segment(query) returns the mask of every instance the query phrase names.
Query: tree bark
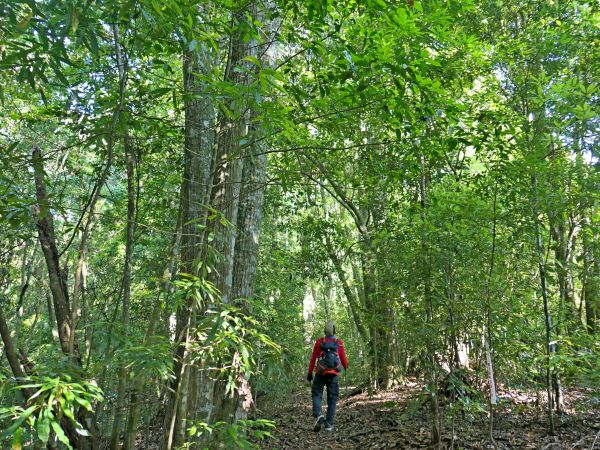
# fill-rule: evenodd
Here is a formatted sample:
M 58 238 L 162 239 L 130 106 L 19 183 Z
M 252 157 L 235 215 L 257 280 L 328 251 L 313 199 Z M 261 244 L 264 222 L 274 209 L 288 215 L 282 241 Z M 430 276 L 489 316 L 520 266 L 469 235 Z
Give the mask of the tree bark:
M 565 218 L 558 215 L 554 215 L 551 220 L 550 229 L 551 235 L 555 243 L 554 250 L 559 297 L 560 313 L 559 317 L 560 329 L 567 335 L 571 335 L 581 323 L 575 302 L 574 289 L 570 268 L 572 251 L 575 237 L 575 227 L 572 225 L 568 231 Z
M 18 384 L 23 384 L 27 376 L 25 369 L 21 364 L 18 354 L 18 352 L 11 337 L 11 334 L 4 315 L 2 304 L 0 302 L 0 335 L 2 339 L 7 360 L 14 376 Z M 22 388 L 25 398 L 30 398 L 34 392 L 28 388 Z
M 33 210 L 39 239 L 47 266 L 50 289 L 52 294 L 54 310 L 57 322 L 59 339 L 62 351 L 66 355 L 73 355 L 77 363 L 81 366 L 81 359 L 76 341 L 70 352 L 71 333 L 73 332 L 68 292 L 65 279 L 61 271 L 54 229 L 53 216 L 47 196 L 44 177 L 43 160 L 39 148 L 35 147 L 32 153 L 36 191 L 37 205 L 34 205 Z
M 492 238 L 492 246 L 490 254 L 490 258 L 489 267 L 486 285 L 486 322 L 485 327 L 486 335 L 484 341 L 485 341 L 486 363 L 489 389 L 488 406 L 489 413 L 488 422 L 488 440 L 495 448 L 498 448 L 493 436 L 494 414 L 494 406 L 497 402 L 496 385 L 493 358 L 493 354 L 494 348 L 493 344 L 492 319 L 492 305 L 491 286 L 494 269 L 496 249 L 497 227 L 497 179 L 494 190 L 493 211 Z
M 266 177 L 267 156 L 262 145 L 256 143 L 244 159 L 242 179 L 243 183 L 241 188 L 237 226 L 238 234 L 235 245 L 232 294 L 232 299 L 249 299 L 253 296 L 257 269 L 260 232 L 260 228 L 263 212 Z M 253 138 L 257 136 L 257 131 L 253 126 L 248 133 Z
M 427 370 L 427 380 L 430 397 L 431 421 L 431 444 L 434 449 L 440 448 L 442 432 L 441 427 L 441 421 L 437 394 L 438 390 L 437 379 L 437 366 L 435 352 L 435 347 L 431 336 L 433 329 L 434 312 L 431 281 L 431 268 L 429 254 L 429 246 L 427 236 L 427 183 L 425 157 L 421 153 L 420 158 L 420 176 L 419 185 L 420 195 L 421 217 L 423 228 L 421 240 L 422 253 L 424 301 L 425 305 L 426 322 L 430 327 L 430 331 L 426 332 L 426 341 L 428 365 Z
M 135 214 L 136 216 L 136 201 L 134 163 L 134 156 L 129 137 L 126 131 L 124 145 L 126 154 L 127 186 L 128 198 L 127 211 L 126 243 L 122 284 L 122 336 L 125 343 L 128 339 L 130 316 L 131 277 L 132 267 L 132 258 L 136 225 Z M 119 377 L 119 382 L 117 392 L 117 400 L 115 407 L 113 426 L 111 437 L 111 449 L 116 450 L 120 447 L 119 440 L 121 425 L 127 397 L 126 390 L 127 375 L 128 371 L 125 365 L 120 368 Z
M 30 262 L 28 259 L 29 248 L 30 242 L 26 241 L 22 251 L 21 274 L 21 278 L 19 290 L 19 296 L 15 313 L 16 313 L 15 335 L 14 339 L 18 348 L 21 346 L 21 330 L 24 311 L 24 306 L 25 295 L 28 289 L 35 257 L 35 248 L 33 251 Z
M 240 99 L 229 98 L 221 108 L 230 112 L 220 114 L 218 119 L 220 133 L 217 140 L 216 166 L 211 196 L 211 206 L 220 213 L 220 218 L 209 223 L 209 228 L 214 236 L 210 246 L 216 257 L 215 268 L 209 277 L 219 292 L 221 302 L 225 304 L 231 303 L 233 296 L 233 281 L 238 219 L 240 208 L 240 198 L 244 160 L 241 150 L 240 141 L 247 132 L 247 109 Z M 210 424 L 220 420 L 229 423 L 236 418 L 239 408 L 239 399 L 237 391 L 230 397 L 226 396 L 225 381 L 208 380 L 206 370 L 201 370 L 201 380 L 198 384 L 200 398 L 210 399 L 211 405 L 204 404 L 206 415 L 203 419 Z M 249 45 L 243 41 L 242 25 L 245 20 L 243 9 L 233 13 L 231 21 L 233 32 L 230 37 L 228 54 L 224 77 L 224 81 L 237 87 L 239 97 L 243 98 L 241 91 L 247 82 L 247 77 L 242 68 L 246 65 L 243 60 L 248 54 Z M 238 267 L 239 278 L 244 276 Z M 239 290 L 244 287 L 240 279 Z M 250 176 L 251 169 L 245 173 Z
M 205 262 L 201 260 L 206 256 L 206 229 L 212 180 L 215 139 L 215 124 L 216 112 L 211 96 L 207 93 L 210 87 L 198 74 L 210 76 L 216 64 L 217 56 L 208 44 L 200 43 L 194 51 L 187 50 L 183 56 L 183 74 L 185 121 L 184 168 L 181 198 L 181 261 L 180 268 L 182 273 L 203 277 L 207 274 Z M 192 325 L 192 318 L 196 306 L 194 300 L 190 298 L 186 301 L 186 305 L 179 307 L 176 313 L 174 368 L 175 376 L 170 385 L 164 427 L 166 431 L 163 448 L 170 449 L 182 443 L 185 437 L 185 424 L 188 417 L 188 405 L 180 405 L 180 397 L 177 393 L 188 389 L 187 385 L 190 378 L 190 371 L 196 373 L 193 369 L 184 367 L 186 339 L 190 334 L 187 328 Z M 192 402 L 192 418 L 201 406 Z
M 551 318 L 549 308 L 549 302 L 547 286 L 546 264 L 545 260 L 537 208 L 537 204 L 534 208 L 534 222 L 540 282 L 540 288 L 543 300 L 543 306 L 545 323 L 546 337 L 546 383 L 548 402 L 547 409 L 549 424 L 549 431 L 550 435 L 554 435 L 555 431 L 553 409 L 553 395 L 552 380 L 553 378 L 551 360 L 553 354 L 555 350 L 552 341 L 552 329 Z M 532 185 L 534 193 L 534 203 L 538 202 L 537 193 L 537 175 L 532 175 Z
M 369 342 L 369 335 L 364 325 L 362 318 L 362 308 L 358 299 L 350 287 L 346 274 L 338 257 L 333 250 L 329 236 L 326 236 L 326 244 L 330 259 L 333 263 L 336 274 L 342 285 L 342 287 L 350 308 L 351 314 L 361 338 L 365 343 Z

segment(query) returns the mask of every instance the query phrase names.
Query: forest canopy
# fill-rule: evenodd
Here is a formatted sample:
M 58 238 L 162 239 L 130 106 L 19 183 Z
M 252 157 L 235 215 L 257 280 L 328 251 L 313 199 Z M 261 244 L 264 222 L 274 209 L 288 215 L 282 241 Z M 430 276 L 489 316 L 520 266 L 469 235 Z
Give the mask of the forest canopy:
M 591 412 L 600 397 L 600 210 L 600 6 L 594 1 L 292 0 L 1 0 L 0 15 L 0 448 L 104 449 L 163 448 L 280 448 L 285 441 L 273 411 L 302 391 L 313 339 L 322 335 L 324 321 L 334 319 L 347 348 L 352 394 L 410 391 L 430 447 L 463 446 L 455 416 L 479 425 L 478 439 L 502 449 L 503 425 L 517 393 L 534 398 L 543 435 L 558 439 L 567 428 L 588 430 L 579 442 L 592 447 L 600 422 Z M 393 403 L 389 415 L 410 413 Z M 395 448 L 419 447 L 397 439 Z M 298 437 L 299 449 L 313 436 Z M 398 437 L 402 427 L 388 426 Z

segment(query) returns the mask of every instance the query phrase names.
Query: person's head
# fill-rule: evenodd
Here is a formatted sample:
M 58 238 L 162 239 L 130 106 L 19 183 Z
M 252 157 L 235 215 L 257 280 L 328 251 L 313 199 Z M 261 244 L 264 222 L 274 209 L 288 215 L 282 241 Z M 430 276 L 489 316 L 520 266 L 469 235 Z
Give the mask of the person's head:
M 331 320 L 328 320 L 325 325 L 324 332 L 326 336 L 334 336 L 336 333 L 335 323 Z

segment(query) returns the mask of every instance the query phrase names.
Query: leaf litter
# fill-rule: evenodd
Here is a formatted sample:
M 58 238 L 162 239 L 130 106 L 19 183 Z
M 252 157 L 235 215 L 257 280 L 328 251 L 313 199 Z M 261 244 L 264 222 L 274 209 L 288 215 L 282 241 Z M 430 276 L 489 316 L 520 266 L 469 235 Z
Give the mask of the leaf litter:
M 260 443 L 262 449 L 301 450 L 341 449 L 397 449 L 430 448 L 430 430 L 429 409 L 422 385 L 415 382 L 408 382 L 400 388 L 372 393 L 364 392 L 346 397 L 342 394 L 337 407 L 335 428 L 333 432 L 322 431 L 316 434 L 312 429 L 314 422 L 311 414 L 310 391 L 309 386 L 287 397 L 285 401 L 266 398 L 255 412 L 257 416 L 274 420 L 277 425 L 272 437 Z M 500 401 L 495 410 L 494 423 L 494 438 L 498 449 L 591 449 L 596 438 L 595 448 L 600 450 L 600 410 L 597 393 L 583 389 L 564 389 L 564 414 L 555 417 L 556 436 L 549 436 L 547 430 L 546 405 L 543 396 L 539 393 L 500 386 L 498 391 Z M 443 414 L 443 449 L 484 449 L 493 448 L 486 439 L 487 421 L 487 412 L 470 413 L 463 408 L 455 408 L 453 415 L 450 400 L 440 397 Z

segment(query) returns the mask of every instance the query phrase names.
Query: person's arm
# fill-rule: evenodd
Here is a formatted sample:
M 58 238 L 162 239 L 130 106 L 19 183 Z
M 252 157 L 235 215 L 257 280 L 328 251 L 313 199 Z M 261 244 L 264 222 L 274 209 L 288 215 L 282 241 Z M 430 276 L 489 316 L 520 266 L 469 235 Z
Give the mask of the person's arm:
M 339 340 L 338 341 L 338 350 L 340 361 L 346 371 L 348 367 L 348 363 L 343 343 L 343 341 Z
M 317 339 L 317 340 L 314 345 L 309 365 L 308 374 L 311 375 L 314 369 L 315 364 L 320 352 L 320 339 Z

